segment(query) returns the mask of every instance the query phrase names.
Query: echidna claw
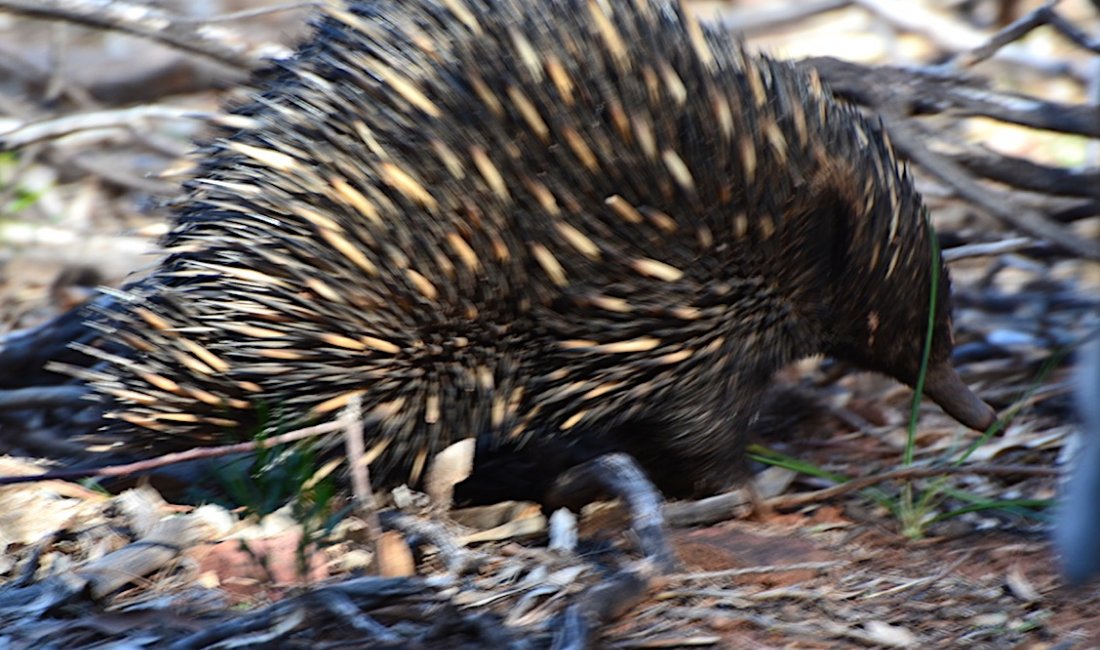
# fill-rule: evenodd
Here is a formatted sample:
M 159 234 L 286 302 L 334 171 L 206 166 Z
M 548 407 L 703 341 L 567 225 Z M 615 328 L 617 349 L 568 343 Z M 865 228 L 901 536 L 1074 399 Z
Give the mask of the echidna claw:
M 675 572 L 679 566 L 678 558 L 667 541 L 662 510 L 662 496 L 635 460 L 626 453 L 609 453 L 578 465 L 563 473 L 555 482 L 546 497 L 546 505 L 554 507 L 570 507 L 574 509 L 605 494 L 620 498 L 629 510 L 632 520 L 632 527 L 638 546 L 644 557 L 659 572 L 668 573 Z

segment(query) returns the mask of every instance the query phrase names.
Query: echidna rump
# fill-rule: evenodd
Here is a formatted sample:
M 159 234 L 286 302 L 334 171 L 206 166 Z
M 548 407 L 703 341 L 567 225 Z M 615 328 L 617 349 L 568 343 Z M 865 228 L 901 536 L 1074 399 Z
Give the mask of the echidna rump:
M 920 364 L 934 268 L 939 270 L 931 360 L 924 392 L 963 424 L 984 429 L 995 417 L 962 383 L 948 362 L 952 346 L 947 276 L 933 251 L 926 210 L 906 173 L 900 170 L 880 125 L 832 99 L 817 77 L 765 57 L 751 56 L 725 34 L 708 31 L 665 0 L 383 0 L 326 3 L 312 40 L 256 78 L 260 89 L 250 102 L 233 109 L 238 127 L 208 141 L 164 242 L 166 257 L 150 275 L 128 287 L 93 318 L 111 347 L 91 351 L 109 363 L 84 373 L 125 436 L 161 447 L 211 442 L 258 425 L 257 407 L 286 424 L 330 417 L 356 395 L 362 398 L 374 477 L 384 484 L 417 479 L 429 456 L 459 439 L 481 434 L 505 445 L 552 439 L 633 453 L 668 493 L 689 494 L 723 488 L 742 451 L 739 444 L 774 370 L 793 360 L 822 352 L 914 384 Z

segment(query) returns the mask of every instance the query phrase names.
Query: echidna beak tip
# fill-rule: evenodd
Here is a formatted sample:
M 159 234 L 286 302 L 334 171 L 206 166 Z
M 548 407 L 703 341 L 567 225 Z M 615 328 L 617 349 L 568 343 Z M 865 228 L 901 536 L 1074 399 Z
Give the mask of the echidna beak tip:
M 984 431 L 990 428 L 997 420 L 997 416 L 992 407 L 978 397 L 962 380 L 948 361 L 929 368 L 924 385 L 924 394 L 935 402 L 949 415 L 961 423 L 975 430 Z

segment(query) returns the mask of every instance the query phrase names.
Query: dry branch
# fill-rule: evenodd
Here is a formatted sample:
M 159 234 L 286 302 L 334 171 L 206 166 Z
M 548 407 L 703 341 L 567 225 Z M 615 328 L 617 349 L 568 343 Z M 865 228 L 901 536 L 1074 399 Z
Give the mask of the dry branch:
M 249 119 L 222 113 L 206 112 L 153 104 L 124 109 L 95 111 L 70 115 L 48 120 L 30 121 L 0 134 L 0 151 L 18 149 L 35 143 L 56 139 L 82 131 L 108 129 L 129 129 L 145 120 L 198 120 L 213 124 L 241 127 L 249 124 Z
M 249 69 L 254 67 L 265 57 L 262 49 L 250 47 L 241 39 L 223 30 L 199 29 L 189 25 L 178 16 L 151 6 L 117 0 L 0 0 L 0 11 L 36 18 L 64 21 L 96 28 L 113 30 L 149 39 L 183 51 L 198 55 L 231 67 Z
M 882 117 L 896 147 L 903 156 L 915 162 L 955 191 L 961 197 L 1014 228 L 1054 243 L 1080 257 L 1100 261 L 1100 243 L 1084 240 L 1004 191 L 996 191 L 980 183 L 970 170 L 1006 185 L 1056 194 L 1072 185 L 1063 195 L 1094 197 L 1100 170 L 1092 169 L 1073 171 L 1048 167 L 1020 159 L 993 154 L 952 156 L 935 151 L 925 143 L 945 139 L 929 132 L 917 116 L 940 112 L 956 118 L 979 116 L 1050 131 L 1100 138 L 1100 109 L 1092 106 L 1071 105 L 987 89 L 980 80 L 969 79 L 949 70 L 924 68 L 872 67 L 828 57 L 817 57 L 799 63 L 815 69 L 834 91 L 849 100 L 877 111 Z

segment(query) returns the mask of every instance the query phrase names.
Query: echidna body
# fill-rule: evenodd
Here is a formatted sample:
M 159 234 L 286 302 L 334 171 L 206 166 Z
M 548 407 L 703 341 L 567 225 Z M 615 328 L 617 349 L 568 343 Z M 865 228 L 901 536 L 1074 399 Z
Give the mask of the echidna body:
M 99 321 L 108 338 L 125 347 L 92 381 L 127 434 L 162 446 L 210 441 L 257 425 L 257 408 L 288 423 L 328 418 L 358 394 L 367 418 L 369 455 L 380 483 L 416 480 L 431 454 L 462 438 L 484 434 L 509 445 L 544 439 L 591 440 L 636 454 L 672 494 L 722 488 L 742 451 L 738 443 L 774 370 L 807 354 L 828 353 L 913 384 L 919 367 L 934 266 L 926 211 L 878 125 L 833 100 L 816 77 L 770 59 L 751 56 L 725 35 L 706 31 L 671 3 L 643 0 L 386 0 L 328 5 L 313 37 L 292 58 L 259 75 L 256 98 L 233 111 L 245 125 L 208 142 L 164 243 L 167 255 L 151 275 L 129 287 Z M 946 274 L 941 270 L 927 394 L 967 425 L 985 427 L 993 413 L 961 384 L 947 360 L 952 347 Z

